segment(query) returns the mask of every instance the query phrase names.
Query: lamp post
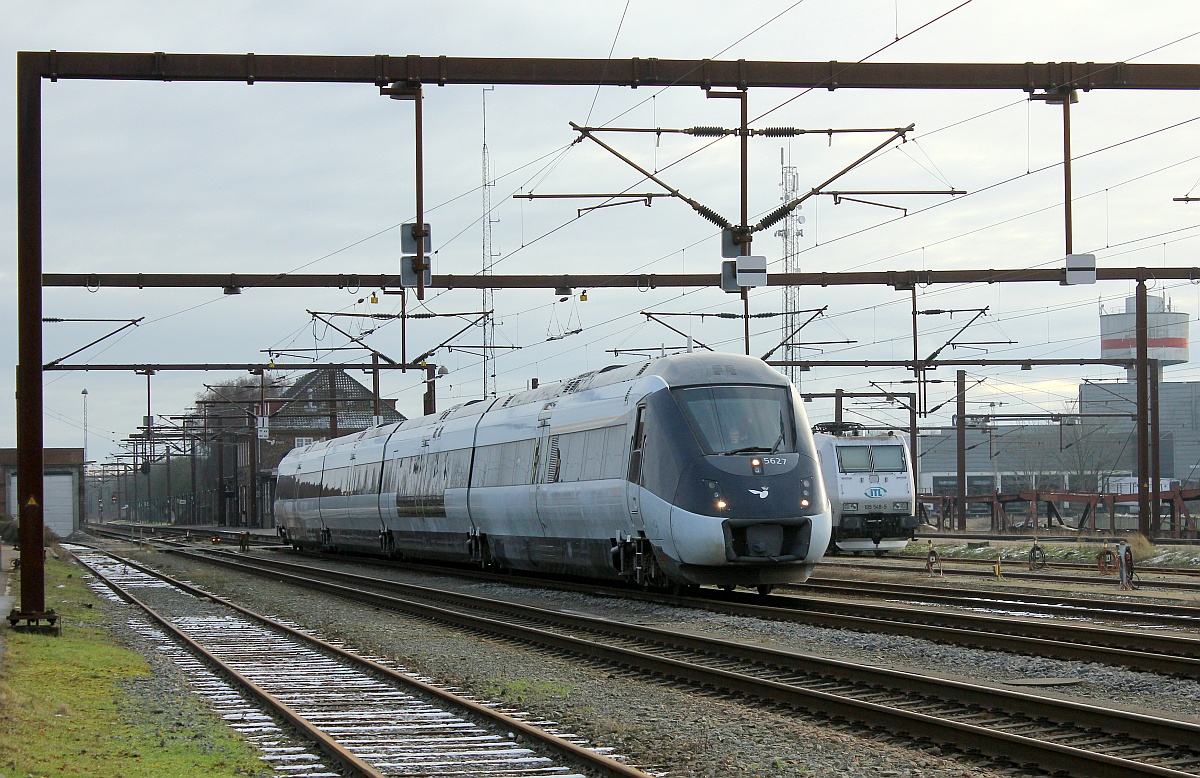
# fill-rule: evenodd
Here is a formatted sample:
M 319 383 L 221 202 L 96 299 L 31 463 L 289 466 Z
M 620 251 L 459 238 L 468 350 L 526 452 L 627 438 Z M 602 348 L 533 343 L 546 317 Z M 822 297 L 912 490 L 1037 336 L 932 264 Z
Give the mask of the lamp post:
M 88 423 L 87 404 L 88 390 L 84 387 L 81 393 L 82 397 L 83 429 L 83 459 L 86 464 L 87 458 L 88 436 Z

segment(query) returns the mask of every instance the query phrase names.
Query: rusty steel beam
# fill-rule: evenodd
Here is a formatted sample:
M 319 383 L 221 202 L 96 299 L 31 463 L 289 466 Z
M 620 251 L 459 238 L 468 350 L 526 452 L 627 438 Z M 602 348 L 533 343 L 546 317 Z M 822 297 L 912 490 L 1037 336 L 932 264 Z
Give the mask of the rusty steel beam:
M 323 288 L 378 287 L 384 289 L 400 289 L 400 276 L 387 274 L 322 274 L 300 273 L 283 274 L 181 273 L 46 273 L 41 276 L 43 287 L 130 288 L 155 288 L 238 287 L 244 290 L 260 288 Z M 1061 282 L 1065 280 L 1065 268 L 1043 268 L 1039 269 L 928 270 L 797 273 L 773 273 L 768 276 L 768 286 L 812 286 L 887 285 L 900 289 L 910 289 L 915 285 L 978 283 Z M 516 288 L 638 288 L 719 286 L 719 273 L 694 273 L 690 274 L 488 275 L 432 275 L 430 287 L 443 289 Z M 1097 279 L 1101 281 L 1200 280 L 1200 267 L 1167 267 L 1163 268 L 1097 268 Z
M 658 59 L 492 58 L 406 55 L 328 56 L 301 55 L 65 52 L 18 52 L 18 63 L 42 78 L 185 81 L 288 82 L 356 83 L 383 86 L 398 82 L 410 85 L 493 84 L 532 85 L 690 86 L 704 88 L 751 88 L 1016 89 L 1025 91 L 1075 89 L 1181 90 L 1200 89 L 1200 64 L 1090 63 L 884 63 Z
M 370 362 L 346 363 L 319 363 L 309 362 L 287 363 L 276 362 L 272 363 L 161 363 L 139 364 L 128 363 L 118 364 L 69 364 L 59 363 L 44 365 L 43 370 L 48 371 L 132 371 L 142 373 L 148 371 L 243 371 L 257 374 L 264 371 L 321 370 L 361 370 L 365 372 L 377 370 L 425 370 L 429 363 L 402 364 L 398 363 L 381 363 L 377 366 Z
M 1018 367 L 1082 366 L 1099 365 L 1121 366 L 1130 367 L 1137 363 L 1133 358 L 1080 358 L 1073 359 L 939 359 L 932 362 L 907 360 L 767 360 L 768 364 L 778 367 L 788 367 L 792 366 L 804 368 L 821 367 L 894 367 L 912 369 L 915 364 L 922 367 L 954 367 L 963 366 L 990 367 L 995 366 Z

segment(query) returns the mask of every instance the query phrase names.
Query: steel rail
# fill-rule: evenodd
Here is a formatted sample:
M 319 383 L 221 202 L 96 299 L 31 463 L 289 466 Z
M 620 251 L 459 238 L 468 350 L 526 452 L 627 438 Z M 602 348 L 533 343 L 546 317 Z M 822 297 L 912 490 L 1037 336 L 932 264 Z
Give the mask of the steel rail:
M 1050 615 L 1081 616 L 1099 619 L 1119 619 L 1147 621 L 1174 626 L 1200 628 L 1200 608 L 1190 606 L 1040 595 L 1031 593 L 994 590 L 949 588 L 945 586 L 926 586 L 898 583 L 886 583 L 853 579 L 810 578 L 803 584 L 787 584 L 784 589 L 800 592 L 835 593 L 840 596 L 901 597 L 964 607 L 1028 611 Z
M 587 631 L 580 637 L 445 607 L 402 599 L 328 581 L 189 552 L 176 552 L 186 557 L 317 590 L 351 600 L 603 661 L 648 671 L 705 687 L 718 687 L 810 711 L 900 729 L 915 737 L 955 743 L 968 750 L 982 750 L 997 757 L 1012 759 L 1014 754 L 1029 755 L 1040 768 L 1114 778 L 1133 775 L 1194 778 L 1197 774 L 1105 754 L 952 719 L 799 686 L 786 682 L 651 653 L 651 645 L 694 651 L 725 662 L 734 657 L 756 666 L 773 665 L 793 673 L 835 675 L 859 683 L 885 685 L 911 693 L 932 694 L 941 699 L 952 697 L 961 704 L 1016 710 L 1040 719 L 1056 709 L 1060 717 L 1078 727 L 1099 727 L 1131 737 L 1188 748 L 1200 738 L 1200 725 L 1074 701 L 1041 697 L 985 684 L 975 684 L 757 646 L 513 604 L 393 582 L 385 582 L 426 599 L 467 603 L 493 611 L 498 609 Z M 596 638 L 604 633 L 639 642 L 641 649 L 606 644 Z M 349 574 L 335 574 L 351 580 L 363 578 Z
M 1104 579 L 1071 575 L 1018 570 L 1022 563 L 1012 561 L 1002 561 L 1002 576 L 1016 580 L 1041 581 L 1052 581 L 1070 583 L 1105 583 Z M 944 571 L 956 575 L 995 578 L 994 572 L 983 567 L 994 568 L 996 561 L 948 559 L 942 558 L 941 564 Z M 1136 568 L 1138 588 L 1173 589 L 1187 591 L 1200 591 L 1200 582 L 1188 581 L 1168 581 L 1149 579 L 1142 574 L 1149 572 L 1158 572 L 1154 568 L 1143 567 Z M 854 569 L 900 572 L 924 572 L 924 565 L 889 564 L 877 562 L 843 562 L 831 563 L 826 561 L 821 564 L 831 567 L 841 566 Z M 963 563 L 965 567 L 956 569 L 951 566 L 956 563 Z
M 147 605 L 78 557 L 74 557 L 76 561 L 87 569 L 123 599 L 141 609 L 162 629 L 210 665 L 258 698 L 269 709 L 276 712 L 316 745 L 325 754 L 355 774 L 367 778 L 387 778 L 384 774 L 343 747 L 321 729 L 307 720 L 290 706 L 221 660 Z
M 192 595 L 225 606 L 267 626 L 285 633 L 410 688 L 422 694 L 463 710 L 530 739 L 583 767 L 599 771 L 603 775 L 618 778 L 650 778 L 649 774 L 552 734 L 501 712 L 405 674 L 292 627 L 130 559 L 102 550 L 97 550 L 129 566 L 164 581 Z

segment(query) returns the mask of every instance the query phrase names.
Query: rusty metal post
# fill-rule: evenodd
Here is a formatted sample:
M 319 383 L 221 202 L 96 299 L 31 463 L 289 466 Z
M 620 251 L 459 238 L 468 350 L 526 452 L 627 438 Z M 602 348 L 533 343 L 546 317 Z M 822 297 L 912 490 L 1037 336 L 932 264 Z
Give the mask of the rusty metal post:
M 18 356 L 17 379 L 17 513 L 19 520 L 19 540 L 22 550 L 20 608 L 11 610 L 8 618 L 13 627 L 23 620 L 28 628 L 36 629 L 43 619 L 53 625 L 58 617 L 45 607 L 44 534 L 44 485 L 42 351 L 42 306 L 41 109 L 40 76 L 29 54 L 19 53 L 17 73 L 17 174 Z
M 1150 537 L 1158 537 L 1161 533 L 1161 491 L 1162 493 L 1160 459 L 1161 431 L 1159 423 L 1159 360 L 1151 359 L 1147 361 L 1149 388 L 1149 442 L 1150 470 L 1153 498 L 1152 503 L 1153 507 L 1150 525 L 1151 533 Z
M 330 435 L 331 439 L 338 437 L 339 433 L 337 412 L 338 414 L 338 401 L 336 385 L 336 371 L 331 369 L 327 372 L 328 378 L 329 401 Z
M 425 367 L 426 373 L 426 391 L 424 397 L 424 406 L 423 411 L 425 415 L 431 415 L 436 413 L 436 397 L 435 392 L 436 370 L 436 366 L 428 363 Z
M 918 450 L 919 434 L 916 404 L 916 393 L 911 396 L 909 411 L 910 454 L 913 477 L 913 490 L 914 496 L 919 495 L 920 491 L 920 459 Z
M 741 255 L 750 256 L 752 236 L 749 229 L 748 214 L 748 93 L 743 90 L 738 93 L 740 100 L 740 173 L 741 222 Z M 748 289 L 743 287 L 741 291 L 743 301 L 745 354 L 750 355 L 750 315 Z
M 1074 96 L 1074 91 L 1068 88 L 1063 96 L 1064 167 L 1064 205 L 1065 227 L 1065 245 L 1066 255 L 1073 254 L 1072 186 L 1071 143 L 1070 105 Z
M 190 454 L 189 458 L 190 472 L 190 485 L 188 513 L 188 523 L 192 525 L 197 524 L 198 510 L 197 479 L 197 456 L 196 439 L 193 434 L 190 443 Z
M 967 514 L 966 508 L 967 486 L 966 463 L 966 371 L 958 369 L 956 382 L 957 400 L 956 433 L 957 432 L 956 457 L 957 521 L 957 528 L 961 531 L 965 530 Z
M 752 234 L 749 227 L 748 200 L 748 142 L 749 136 L 748 119 L 748 94 L 744 87 L 739 87 L 739 91 L 732 92 L 724 91 L 713 91 L 706 86 L 706 98 L 726 98 L 740 100 L 739 126 L 740 154 L 740 219 L 739 226 L 736 230 L 736 237 L 742 257 L 751 255 Z M 739 292 L 743 304 L 744 346 L 746 355 L 750 355 L 750 322 L 748 288 L 742 287 Z
M 415 89 L 416 94 L 414 102 L 415 166 L 415 182 L 416 220 L 413 232 L 416 239 L 417 253 L 414 265 L 417 277 L 417 300 L 425 300 L 424 270 L 429 267 L 424 249 L 424 239 L 427 233 L 424 228 L 423 145 L 423 91 L 419 85 Z
M 146 414 L 144 419 L 146 428 L 145 439 L 145 448 L 144 463 L 146 479 L 146 506 L 145 519 L 148 523 L 153 521 L 152 494 L 153 496 L 152 473 L 153 451 L 153 427 L 151 407 L 151 377 L 154 373 L 153 369 L 145 371 L 146 379 Z
M 377 421 L 381 419 L 382 415 L 381 408 L 380 385 L 379 358 L 378 353 L 372 352 L 372 383 L 373 405 L 373 420 Z
M 225 469 L 225 445 L 218 434 L 214 437 L 217 453 L 217 484 L 216 488 L 217 506 L 217 525 L 222 526 L 228 526 L 228 500 L 226 496 Z
M 166 496 L 165 501 L 164 522 L 169 525 L 175 524 L 173 491 L 171 469 L 171 453 L 170 442 L 164 443 L 165 477 L 165 486 Z
M 1149 418 L 1149 372 L 1147 318 L 1147 291 L 1145 279 L 1138 281 L 1136 289 L 1135 331 L 1136 347 L 1137 458 L 1138 496 L 1138 531 L 1146 537 L 1150 536 L 1151 523 L 1150 472 L 1149 449 L 1150 441 Z

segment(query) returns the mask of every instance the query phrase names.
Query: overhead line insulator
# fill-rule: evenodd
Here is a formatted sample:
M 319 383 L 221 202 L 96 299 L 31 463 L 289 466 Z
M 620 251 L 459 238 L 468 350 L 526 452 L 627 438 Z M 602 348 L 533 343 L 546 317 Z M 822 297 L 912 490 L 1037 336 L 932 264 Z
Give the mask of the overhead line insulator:
M 691 204 L 695 211 L 702 217 L 715 225 L 724 229 L 732 227 L 730 222 L 711 209 L 699 203 L 693 202 Z
M 762 218 L 755 227 L 755 230 L 764 230 L 784 219 L 793 210 L 793 206 L 785 204 L 777 208 Z
M 803 133 L 804 131 L 794 127 L 768 127 L 766 128 L 753 130 L 753 134 L 768 137 L 794 137 Z
M 717 126 L 696 126 L 687 130 L 688 133 L 698 137 L 722 137 L 733 133 L 735 131 Z

